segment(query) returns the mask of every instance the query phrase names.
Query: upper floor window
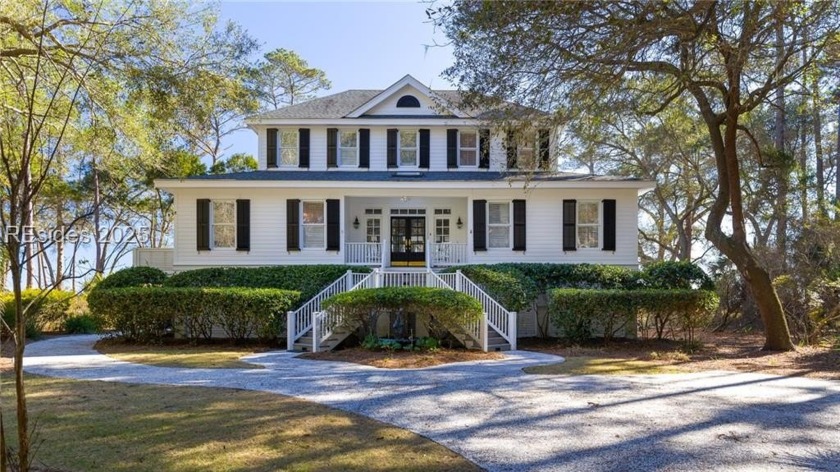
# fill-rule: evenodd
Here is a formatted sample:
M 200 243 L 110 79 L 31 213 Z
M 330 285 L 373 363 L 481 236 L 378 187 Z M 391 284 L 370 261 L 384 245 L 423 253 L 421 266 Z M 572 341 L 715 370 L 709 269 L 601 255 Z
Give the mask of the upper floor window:
M 411 95 L 404 95 L 397 101 L 396 108 L 420 108 L 420 104 L 419 100 L 415 97 Z
M 354 130 L 341 130 L 339 133 L 339 160 L 338 165 L 343 166 L 358 166 L 358 133 Z
M 234 248 L 236 243 L 236 221 L 235 202 L 231 200 L 214 200 L 212 203 L 212 213 L 211 217 L 212 231 L 212 247 L 217 248 Z
M 466 167 L 477 165 L 478 151 L 478 136 L 476 131 L 469 130 L 471 131 L 459 131 L 459 166 Z
M 302 209 L 302 231 L 303 235 L 302 240 L 304 248 L 318 248 L 322 249 L 326 247 L 325 205 L 323 201 L 301 201 Z
M 299 160 L 298 130 L 290 129 L 283 129 L 279 131 L 280 165 L 285 166 L 298 166 Z
M 398 145 L 399 149 L 399 165 L 401 166 L 414 167 L 418 165 L 418 134 L 417 130 L 399 130 L 399 141 Z
M 536 150 L 535 141 L 533 137 L 529 136 L 520 140 L 518 147 L 518 164 L 520 168 L 530 169 L 534 167 Z
M 599 248 L 600 219 L 600 203 L 596 201 L 578 201 L 577 206 L 577 236 L 578 248 Z
M 510 236 L 511 232 L 510 227 L 511 220 L 510 215 L 510 206 L 509 202 L 490 202 L 488 205 L 488 246 L 491 248 L 506 248 L 510 247 Z

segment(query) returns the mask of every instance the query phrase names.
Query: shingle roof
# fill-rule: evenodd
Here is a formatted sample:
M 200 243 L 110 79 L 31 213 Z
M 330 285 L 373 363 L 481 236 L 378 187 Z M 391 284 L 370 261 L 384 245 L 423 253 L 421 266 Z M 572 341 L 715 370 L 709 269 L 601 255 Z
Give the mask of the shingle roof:
M 349 114 L 372 99 L 384 90 L 367 90 L 355 89 L 309 100 L 305 102 L 250 116 L 248 119 L 335 119 L 342 118 Z M 443 101 L 442 105 L 451 105 L 457 108 L 461 102 L 461 93 L 456 90 L 434 90 L 433 93 Z M 524 112 L 532 112 L 541 113 L 536 110 L 510 103 L 508 105 Z M 476 118 L 480 118 L 489 112 L 473 112 L 469 114 Z M 441 118 L 437 116 L 425 116 L 413 118 Z M 364 116 L 379 118 L 383 116 Z M 407 118 L 405 115 L 398 118 Z
M 229 180 L 252 181 L 333 181 L 366 182 L 484 182 L 511 180 L 554 181 L 629 182 L 638 182 L 642 179 L 613 176 L 605 176 L 564 172 L 552 173 L 535 173 L 528 175 L 519 175 L 512 173 L 492 171 L 410 172 L 378 171 L 288 171 L 262 170 L 258 171 L 223 174 L 215 174 L 190 177 L 186 180 Z

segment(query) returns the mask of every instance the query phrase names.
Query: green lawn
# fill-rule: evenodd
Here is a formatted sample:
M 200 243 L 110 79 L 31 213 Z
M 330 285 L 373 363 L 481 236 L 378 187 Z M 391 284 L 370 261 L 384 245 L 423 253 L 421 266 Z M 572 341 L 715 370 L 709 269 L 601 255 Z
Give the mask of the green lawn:
M 28 380 L 30 414 L 37 422 L 42 443 L 36 457 L 36 464 L 64 471 L 259 471 L 412 470 L 435 471 L 480 470 L 470 462 L 432 441 L 410 432 L 369 419 L 316 404 L 273 394 L 227 389 L 139 385 L 58 379 L 29 375 Z M 8 437 L 14 438 L 14 407 L 11 375 L 4 374 L 2 384 L 2 403 Z
M 130 344 L 117 340 L 105 339 L 96 343 L 95 348 L 101 353 L 117 359 L 125 361 L 162 367 L 189 368 L 234 368 L 257 369 L 263 366 L 240 361 L 242 357 L 266 350 L 257 348 L 220 345 L 162 344 L 164 345 Z
M 527 367 L 523 370 L 530 374 L 553 375 L 637 375 L 671 373 L 679 372 L 676 368 L 666 365 L 660 362 L 631 359 L 584 357 L 570 357 L 565 359 L 565 362 L 538 366 Z

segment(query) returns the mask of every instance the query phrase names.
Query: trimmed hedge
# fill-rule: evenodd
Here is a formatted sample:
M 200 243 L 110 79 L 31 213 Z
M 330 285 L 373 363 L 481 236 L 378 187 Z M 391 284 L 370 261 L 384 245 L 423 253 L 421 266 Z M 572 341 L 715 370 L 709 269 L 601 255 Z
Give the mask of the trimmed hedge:
M 166 273 L 157 268 L 149 267 L 130 267 L 115 272 L 109 275 L 96 284 L 95 288 L 100 289 L 105 289 L 131 287 L 152 286 L 163 284 L 167 277 Z
M 680 331 L 685 334 L 688 341 L 693 341 L 695 329 L 707 326 L 711 319 L 718 301 L 716 293 L 709 290 L 675 289 L 603 290 L 579 289 L 555 289 L 550 292 L 549 314 L 556 326 L 563 331 L 565 337 L 573 341 L 580 342 L 591 338 L 597 333 L 601 333 L 604 339 L 608 340 L 622 330 L 632 326 L 637 318 L 643 331 L 654 329 L 659 340 L 668 332 Z
M 213 326 L 220 326 L 231 340 L 241 341 L 254 336 L 266 340 L 278 339 L 285 324 L 285 313 L 298 303 L 300 296 L 297 292 L 285 290 L 232 287 L 223 288 L 173 287 L 126 287 L 93 291 L 87 299 L 92 314 L 102 319 L 121 333 L 126 340 L 143 342 L 158 341 L 176 330 L 189 339 L 211 338 Z
M 22 292 L 22 301 L 24 308 L 34 302 L 27 315 L 26 324 L 26 337 L 31 338 L 38 338 L 46 325 L 59 325 L 63 322 L 71 301 L 75 294 L 67 291 L 53 290 L 44 295 L 42 289 L 27 289 Z M 14 329 L 16 317 L 15 311 L 14 294 L 10 292 L 0 293 L 0 301 L 3 307 L 3 319 L 10 328 Z
M 243 267 L 208 268 L 185 271 L 173 275 L 166 280 L 163 285 L 167 287 L 232 287 L 269 288 L 285 290 L 291 290 L 300 292 L 300 300 L 305 301 L 317 294 L 325 287 L 350 270 L 357 272 L 370 272 L 370 268 L 339 265 L 297 265 L 291 266 Z
M 714 281 L 699 267 L 695 264 L 688 262 L 669 261 L 649 264 L 643 268 L 642 272 L 644 285 L 649 288 L 668 289 L 691 289 L 714 290 L 715 286 Z
M 480 320 L 483 312 L 481 303 L 468 295 L 447 289 L 423 287 L 386 287 L 382 288 L 361 289 L 340 293 L 323 301 L 321 306 L 325 309 L 339 310 L 348 327 L 353 328 L 361 324 L 366 334 L 374 334 L 378 317 L 383 314 L 401 310 L 407 313 L 412 313 L 424 317 L 430 332 L 439 332 L 462 327 Z

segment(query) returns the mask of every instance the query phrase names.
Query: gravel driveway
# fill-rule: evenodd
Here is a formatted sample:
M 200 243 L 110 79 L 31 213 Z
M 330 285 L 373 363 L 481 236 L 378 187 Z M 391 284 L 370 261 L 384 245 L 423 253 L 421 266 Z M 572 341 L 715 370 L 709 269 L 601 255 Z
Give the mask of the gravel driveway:
M 133 383 L 226 387 L 271 392 L 305 399 L 367 416 L 428 436 L 489 470 L 629 471 L 634 470 L 840 470 L 840 382 L 745 373 L 721 372 L 635 376 L 540 376 L 523 374 L 522 367 L 559 361 L 557 356 L 516 350 L 502 360 L 470 362 L 415 370 L 386 370 L 352 364 L 298 359 L 285 352 L 258 353 L 246 360 L 263 366 L 267 369 L 184 369 L 153 367 L 113 360 L 91 349 L 97 336 L 70 336 L 34 343 L 27 347 L 26 371 L 48 376 Z

